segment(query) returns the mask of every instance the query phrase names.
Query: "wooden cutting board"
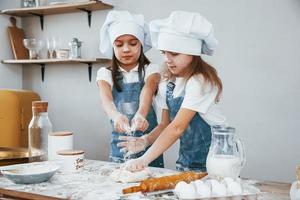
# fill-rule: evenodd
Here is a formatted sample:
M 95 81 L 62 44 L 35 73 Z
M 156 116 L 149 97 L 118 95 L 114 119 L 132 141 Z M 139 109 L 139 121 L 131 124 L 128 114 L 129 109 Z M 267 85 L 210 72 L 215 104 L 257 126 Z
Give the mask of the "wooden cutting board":
M 10 41 L 12 49 L 14 56 L 15 59 L 27 59 L 29 58 L 29 54 L 27 49 L 23 46 L 24 33 L 23 29 L 17 27 L 16 24 L 16 20 L 14 17 L 10 17 L 10 21 L 12 25 L 10 28 L 10 26 L 7 28 Z

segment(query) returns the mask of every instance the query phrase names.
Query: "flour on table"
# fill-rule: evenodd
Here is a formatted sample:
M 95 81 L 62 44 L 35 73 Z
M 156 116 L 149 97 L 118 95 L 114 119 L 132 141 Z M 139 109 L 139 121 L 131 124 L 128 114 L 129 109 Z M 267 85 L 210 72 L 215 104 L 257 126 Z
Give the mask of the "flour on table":
M 110 176 L 114 181 L 118 182 L 127 183 L 134 182 L 138 182 L 144 180 L 149 177 L 150 177 L 151 174 L 149 168 L 146 168 L 141 171 L 133 172 L 129 171 L 124 168 L 122 168 L 114 170 Z

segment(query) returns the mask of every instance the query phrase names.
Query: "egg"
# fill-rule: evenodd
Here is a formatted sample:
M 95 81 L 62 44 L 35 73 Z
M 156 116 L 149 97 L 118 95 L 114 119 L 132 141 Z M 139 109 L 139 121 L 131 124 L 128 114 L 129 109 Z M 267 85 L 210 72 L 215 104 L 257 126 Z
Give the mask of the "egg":
M 194 185 L 196 192 L 196 196 L 197 194 L 196 198 L 206 198 L 211 196 L 211 190 L 210 186 L 206 184 L 201 180 L 197 180 L 191 183 Z
M 176 194 L 179 198 L 186 199 L 195 199 L 196 197 L 196 192 L 194 186 L 192 184 L 188 184 L 182 181 L 180 182 L 176 185 L 176 186 L 174 190 Z
M 180 196 L 180 192 L 182 189 L 183 188 L 187 185 L 187 183 L 183 181 L 181 181 L 177 183 L 174 189 L 174 193 L 175 192 L 177 196 Z
M 240 183 L 233 181 L 234 182 L 230 182 L 227 186 L 228 192 L 230 195 L 241 195 L 243 191 Z
M 226 186 L 222 183 L 219 182 L 219 181 L 212 179 L 210 181 L 211 185 L 212 195 L 215 196 L 223 196 L 227 195 L 227 191 Z

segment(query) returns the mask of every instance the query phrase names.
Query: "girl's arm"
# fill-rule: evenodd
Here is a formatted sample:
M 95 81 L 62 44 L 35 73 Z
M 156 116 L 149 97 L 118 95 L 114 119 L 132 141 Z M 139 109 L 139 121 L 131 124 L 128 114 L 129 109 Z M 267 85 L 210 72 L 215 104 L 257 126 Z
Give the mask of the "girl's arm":
M 167 110 L 163 110 L 161 121 L 149 134 L 146 134 L 140 137 L 124 136 L 120 136 L 118 139 L 122 141 L 118 143 L 118 147 L 122 148 L 122 151 L 127 152 L 128 152 L 127 155 L 129 155 L 137 153 L 142 151 L 156 140 L 162 131 L 167 127 L 170 122 L 169 119 L 169 115 Z
M 132 123 L 135 124 L 137 130 L 145 131 L 148 127 L 149 124 L 148 123 L 146 119 L 147 116 L 149 111 L 152 104 L 153 97 L 156 91 L 157 91 L 158 85 L 160 81 L 160 74 L 158 73 L 153 73 L 155 74 L 151 74 L 146 80 L 141 92 L 140 97 L 139 108 L 134 118 L 133 119 Z
M 148 146 L 154 143 L 155 141 L 163 131 L 169 124 L 170 122 L 168 110 L 163 109 L 162 113 L 161 122 L 148 134 L 143 136 L 147 137 L 146 138 L 148 143 Z
M 153 74 L 152 74 L 147 78 L 145 83 L 143 87 L 140 95 L 140 99 L 139 108 L 137 112 L 143 116 L 144 117 L 146 117 L 152 104 L 152 99 L 158 87 L 158 85 L 160 81 L 160 74 L 156 73 L 155 73 Z
M 126 132 L 126 127 L 130 127 L 129 126 L 128 118 L 124 115 L 118 112 L 118 111 L 113 101 L 113 99 L 111 87 L 106 81 L 100 80 L 96 83 L 98 83 L 100 93 L 100 97 L 102 102 L 102 105 L 104 110 L 107 114 L 110 119 L 113 120 L 116 132 Z
M 141 170 L 154 160 L 164 152 L 173 144 L 176 142 L 176 141 L 183 133 L 196 113 L 196 111 L 188 110 L 190 109 L 181 108 L 178 112 L 175 118 L 163 131 L 155 141 L 153 144 L 142 157 L 135 159 L 132 160 L 127 163 L 126 164 L 126 169 L 130 170 L 131 171 L 137 171 Z
M 150 148 L 143 156 L 145 160 L 149 161 L 149 163 L 155 159 L 168 149 L 171 145 L 175 143 L 177 139 L 181 136 L 187 127 L 189 126 L 190 122 L 196 113 L 196 112 L 185 108 L 181 108 L 178 112 L 174 119 L 163 131 L 159 136 L 157 139 Z

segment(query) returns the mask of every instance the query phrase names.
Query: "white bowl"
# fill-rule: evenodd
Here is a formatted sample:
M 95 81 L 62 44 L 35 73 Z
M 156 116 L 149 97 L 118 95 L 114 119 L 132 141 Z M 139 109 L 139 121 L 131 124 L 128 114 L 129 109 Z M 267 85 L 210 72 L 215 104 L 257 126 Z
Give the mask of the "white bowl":
M 17 184 L 28 184 L 39 183 L 47 181 L 51 178 L 60 167 L 57 163 L 51 162 L 34 162 L 36 163 L 20 164 L 1 167 L 0 170 L 4 177 L 5 177 Z

